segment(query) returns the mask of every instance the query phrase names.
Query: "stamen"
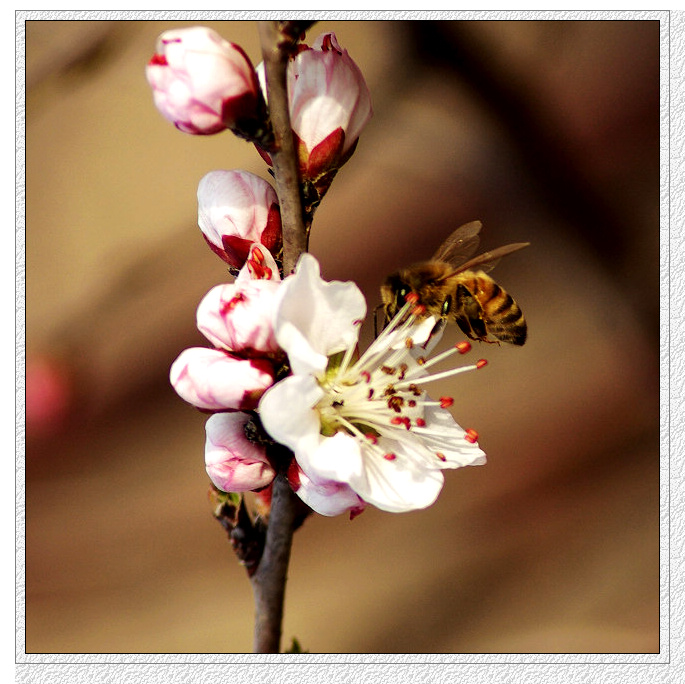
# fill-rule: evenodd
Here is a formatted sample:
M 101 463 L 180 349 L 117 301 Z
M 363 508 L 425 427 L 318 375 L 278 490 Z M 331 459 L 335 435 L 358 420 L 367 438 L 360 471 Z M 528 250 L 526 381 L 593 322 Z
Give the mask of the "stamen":
M 445 455 L 441 452 L 435 452 L 435 454 L 440 460 L 444 462 L 447 460 Z
M 476 364 L 476 368 L 479 369 L 483 367 L 488 363 L 486 359 L 480 359 Z
M 421 385 L 465 372 L 477 369 L 488 363 L 483 360 L 485 362 L 479 366 L 477 364 L 455 368 L 439 373 L 425 377 L 421 377 L 418 381 Z M 396 389 L 400 390 L 410 386 L 412 384 L 416 387 L 416 375 L 410 380 L 406 380 L 395 384 Z
M 455 353 L 464 354 L 468 352 L 471 348 L 470 342 L 461 342 L 457 344 L 427 361 L 424 358 L 423 369 L 424 370 L 442 361 Z
M 383 458 L 389 461 L 392 461 L 396 459 L 396 455 L 393 453 L 388 453 L 384 454 Z
M 444 409 L 452 406 L 454 402 L 454 398 L 447 396 L 442 396 L 444 397 L 440 397 L 440 407 Z

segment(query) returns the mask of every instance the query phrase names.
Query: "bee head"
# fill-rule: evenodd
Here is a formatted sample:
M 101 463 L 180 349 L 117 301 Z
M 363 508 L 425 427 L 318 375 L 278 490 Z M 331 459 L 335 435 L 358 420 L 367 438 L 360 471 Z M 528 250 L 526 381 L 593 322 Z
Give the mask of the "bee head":
M 392 317 L 397 311 L 403 307 L 406 302 L 406 297 L 412 290 L 409 284 L 397 273 L 389 276 L 381 287 L 381 295 L 388 317 Z

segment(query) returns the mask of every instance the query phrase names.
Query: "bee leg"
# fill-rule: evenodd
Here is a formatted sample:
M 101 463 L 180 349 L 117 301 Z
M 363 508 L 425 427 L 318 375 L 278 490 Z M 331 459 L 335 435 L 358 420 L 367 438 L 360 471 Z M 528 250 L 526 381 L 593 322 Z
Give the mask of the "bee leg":
M 468 319 L 463 317 L 455 318 L 455 321 L 461 330 L 469 339 L 476 340 L 478 339 L 474 334 L 472 330 Z
M 455 308 L 459 315 L 456 317 L 456 323 L 469 339 L 483 341 L 487 341 L 487 331 L 482 316 L 482 310 L 480 304 L 472 294 L 463 284 L 458 284 L 456 291 L 456 303 Z

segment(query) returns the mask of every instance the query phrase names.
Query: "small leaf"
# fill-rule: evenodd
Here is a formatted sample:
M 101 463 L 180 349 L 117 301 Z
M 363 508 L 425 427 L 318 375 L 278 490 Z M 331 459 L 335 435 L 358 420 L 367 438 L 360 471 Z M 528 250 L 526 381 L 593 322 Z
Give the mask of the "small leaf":
M 293 637 L 292 642 L 290 649 L 286 650 L 285 653 L 310 653 L 306 650 L 303 650 L 297 638 Z

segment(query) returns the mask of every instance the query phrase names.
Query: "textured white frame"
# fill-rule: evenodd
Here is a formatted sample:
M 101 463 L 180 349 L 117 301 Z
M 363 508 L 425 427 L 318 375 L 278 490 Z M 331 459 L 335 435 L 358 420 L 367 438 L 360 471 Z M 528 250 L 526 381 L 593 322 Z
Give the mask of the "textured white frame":
M 576 682 L 670 682 L 683 675 L 682 656 L 684 626 L 682 604 L 678 593 L 683 579 L 680 564 L 683 552 L 681 513 L 683 472 L 678 460 L 683 438 L 684 399 L 682 357 L 684 342 L 685 285 L 679 279 L 685 257 L 681 227 L 675 219 L 683 216 L 683 141 L 685 126 L 677 115 L 684 113 L 683 75 L 685 71 L 685 12 L 662 10 L 544 10 L 419 11 L 413 10 L 352 11 L 307 9 L 303 4 L 301 10 L 165 11 L 70 10 L 36 11 L 15 10 L 16 130 L 15 249 L 0 250 L 5 258 L 15 254 L 16 454 L 15 497 L 5 493 L 4 504 L 15 503 L 15 564 L 14 587 L 16 641 L 13 663 L 7 629 L 1 635 L 0 672 L 15 670 L 15 681 L 81 684 L 112 681 L 137 684 L 226 682 L 230 684 L 295 681 L 299 684 L 350 682 L 450 682 L 464 680 L 486 684 L 493 681 Z M 23 287 L 25 280 L 24 237 L 25 150 L 24 145 L 24 22 L 28 20 L 83 19 L 116 19 L 148 20 L 296 19 L 397 20 L 423 19 L 660 20 L 661 196 L 660 235 L 661 390 L 660 451 L 661 500 L 660 654 L 398 654 L 348 655 L 326 654 L 273 655 L 234 654 L 25 654 L 24 553 L 25 549 L 24 490 L 24 341 L 25 325 Z M 6 619 L 11 615 L 10 601 L 3 601 L 3 614 Z M 9 524 L 9 514 L 2 519 Z

